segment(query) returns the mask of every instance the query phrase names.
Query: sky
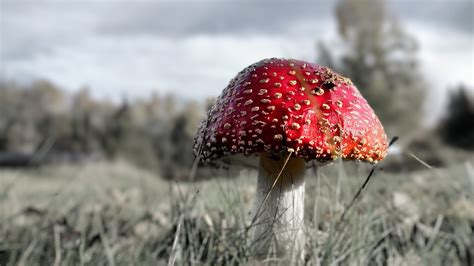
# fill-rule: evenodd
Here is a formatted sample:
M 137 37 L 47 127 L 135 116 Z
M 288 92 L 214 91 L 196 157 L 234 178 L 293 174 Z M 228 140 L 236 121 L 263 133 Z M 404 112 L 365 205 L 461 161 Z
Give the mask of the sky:
M 79 0 L 0 0 L 0 80 L 27 82 L 40 78 L 48 79 L 71 92 L 85 86 L 89 87 L 92 94 L 98 98 L 120 99 L 124 97 L 145 97 L 153 92 L 162 94 L 173 93 L 185 99 L 201 99 L 217 96 L 235 74 L 248 65 L 264 58 L 273 57 L 283 57 L 314 61 L 317 53 L 315 48 L 317 41 L 324 41 L 333 49 L 338 49 L 339 43 L 334 15 L 334 1 L 273 1 L 189 0 L 185 1 Z M 389 3 L 394 14 L 399 17 L 405 30 L 418 39 L 420 47 L 418 56 L 430 90 L 427 102 L 435 106 L 441 106 L 446 88 L 462 83 L 472 87 L 474 83 L 474 44 L 473 17 L 474 9 L 472 0 L 396 0 Z

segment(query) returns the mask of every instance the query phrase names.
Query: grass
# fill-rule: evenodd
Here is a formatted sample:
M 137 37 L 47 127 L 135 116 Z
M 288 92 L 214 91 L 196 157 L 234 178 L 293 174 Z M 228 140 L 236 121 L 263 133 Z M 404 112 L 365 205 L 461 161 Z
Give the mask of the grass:
M 157 178 L 154 174 L 138 169 L 123 162 L 108 163 L 101 162 L 83 165 L 47 167 L 29 170 L 0 170 L 0 265 L 156 265 L 259 264 L 249 257 L 252 247 L 245 229 L 250 219 L 249 214 L 256 182 L 256 173 L 245 171 L 237 178 L 219 178 L 191 183 L 173 183 Z M 345 220 L 336 226 L 343 211 L 370 170 L 368 166 L 337 162 L 322 169 L 317 176 L 308 170 L 306 181 L 306 264 L 319 265 L 472 265 L 474 261 L 474 161 L 445 169 L 430 169 L 404 174 L 391 174 L 378 170 L 362 196 L 348 212 Z M 268 258 L 267 263 L 286 265 L 284 259 Z

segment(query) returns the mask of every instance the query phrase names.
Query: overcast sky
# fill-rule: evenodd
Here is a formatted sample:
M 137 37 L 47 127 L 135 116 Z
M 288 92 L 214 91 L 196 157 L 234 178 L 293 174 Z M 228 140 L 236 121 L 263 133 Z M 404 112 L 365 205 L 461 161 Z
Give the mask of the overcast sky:
M 199 99 L 218 95 L 232 77 L 244 67 L 260 59 L 270 57 L 289 57 L 314 61 L 316 40 L 324 40 L 337 48 L 337 38 L 335 20 L 333 16 L 334 1 L 250 1 L 210 0 L 206 1 L 190 0 L 185 1 L 43 0 L 0 0 L 0 33 L 1 79 L 26 82 L 39 78 L 46 78 L 71 91 L 87 85 L 95 96 L 118 99 L 124 96 L 147 96 L 153 91 L 162 93 L 173 92 L 189 99 Z M 434 0 L 390 1 L 393 12 L 401 19 L 406 30 L 419 40 L 421 66 L 432 91 L 429 101 L 437 105 L 442 102 L 438 95 L 448 87 L 462 82 L 474 86 L 473 0 Z

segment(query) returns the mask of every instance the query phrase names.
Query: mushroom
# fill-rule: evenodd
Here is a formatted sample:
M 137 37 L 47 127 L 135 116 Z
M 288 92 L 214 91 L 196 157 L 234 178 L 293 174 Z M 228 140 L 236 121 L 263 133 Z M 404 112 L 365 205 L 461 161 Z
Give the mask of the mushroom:
M 350 80 L 334 72 L 328 68 L 298 60 L 273 58 L 260 61 L 244 69 L 233 78 L 216 101 L 201 124 L 195 139 L 195 153 L 201 161 L 209 162 L 242 154 L 254 161 L 257 155 L 259 162 L 258 181 L 252 220 L 254 248 L 256 255 L 266 256 L 270 247 L 279 257 L 292 255 L 302 259 L 305 239 L 303 230 L 304 208 L 304 175 L 307 161 L 315 160 L 321 163 L 329 162 L 339 158 L 376 163 L 384 158 L 388 149 L 387 137 L 379 120 L 367 102 Z

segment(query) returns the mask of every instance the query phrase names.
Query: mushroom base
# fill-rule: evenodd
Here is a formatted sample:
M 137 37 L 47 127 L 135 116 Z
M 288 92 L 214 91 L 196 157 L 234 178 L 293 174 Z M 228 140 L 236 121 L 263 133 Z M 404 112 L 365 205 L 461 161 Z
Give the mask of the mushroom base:
M 305 163 L 304 159 L 291 157 L 285 165 L 286 158 L 282 158 L 277 160 L 269 158 L 266 154 L 260 156 L 257 190 L 252 217 L 252 245 L 254 252 L 254 256 L 259 258 L 274 257 L 287 258 L 293 261 L 303 259 L 304 253 L 305 238 L 304 233 L 304 203 L 305 185 L 304 181 Z

